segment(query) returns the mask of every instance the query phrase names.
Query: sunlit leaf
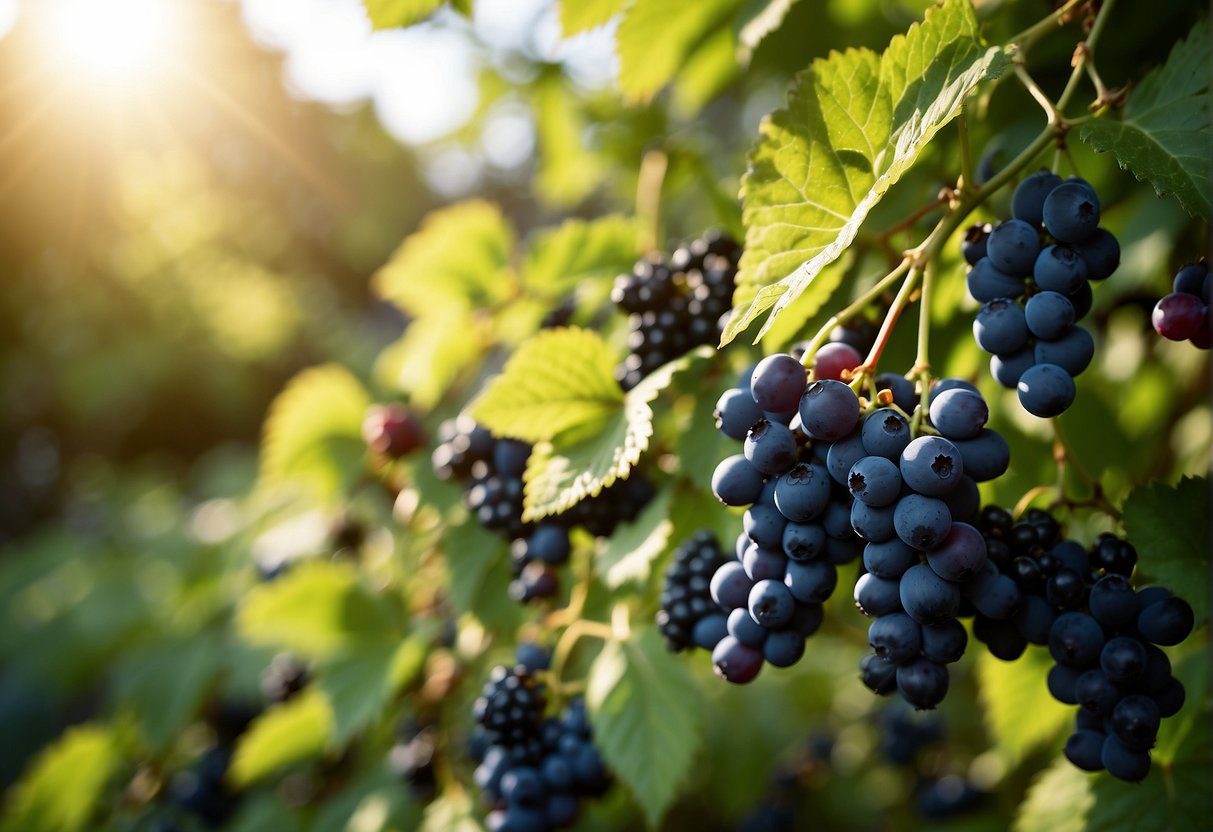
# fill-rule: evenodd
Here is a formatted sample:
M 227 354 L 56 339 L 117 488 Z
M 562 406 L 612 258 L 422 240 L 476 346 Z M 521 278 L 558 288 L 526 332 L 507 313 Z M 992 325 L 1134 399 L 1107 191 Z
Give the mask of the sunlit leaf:
M 427 653 L 427 642 L 433 632 L 426 630 L 395 644 L 381 640 L 361 645 L 352 653 L 328 664 L 319 674 L 318 685 L 328 699 L 334 716 L 334 741 L 339 745 L 378 716 L 390 699 L 421 670 Z
M 605 24 L 625 7 L 627 0 L 559 0 L 559 11 L 562 35 L 566 38 Z
M 738 33 L 737 37 L 739 57 L 746 62 L 752 57 L 753 53 L 764 38 L 778 29 L 797 0 L 747 0 L 743 8 L 737 24 Z
M 711 355 L 711 349 L 704 347 L 668 363 L 651 374 L 627 394 L 623 402 L 587 435 L 583 432 L 566 441 L 562 437 L 537 444 L 528 462 L 526 474 L 524 519 L 533 520 L 564 511 L 582 499 L 595 496 L 619 478 L 625 478 L 647 448 L 653 432 L 653 412 L 650 404 L 671 381 L 676 373 Z
M 410 26 L 423 20 L 444 4 L 444 0 L 363 0 L 365 6 L 374 28 L 383 29 Z
M 272 707 L 253 720 L 249 727 L 238 739 L 228 776 L 237 784 L 246 785 L 262 778 L 284 767 L 320 756 L 327 748 L 334 724 L 334 714 L 328 700 L 318 689 L 308 688 L 285 703 Z
M 219 645 L 213 636 L 204 632 L 185 637 L 168 637 L 131 652 L 114 675 L 117 695 L 141 727 L 144 736 L 154 749 L 163 751 L 194 716 L 218 669 L 220 660 Z
M 983 650 L 978 658 L 977 673 L 986 726 L 1001 752 L 1013 763 L 1019 762 L 1028 754 L 1047 743 L 1055 741 L 1073 723 L 1073 708 L 1060 703 L 1051 696 L 1046 685 L 1046 674 L 1053 664 L 1046 650 L 1036 647 L 1030 647 L 1016 662 L 1004 662 Z
M 620 411 L 625 397 L 613 373 L 618 355 L 596 332 L 575 328 L 560 328 L 542 331 L 520 347 L 507 362 L 503 372 L 493 379 L 471 407 L 472 414 L 496 435 L 532 442 L 551 439 L 567 430 L 605 421 Z
M 1081 138 L 1098 152 L 1111 151 L 1121 166 L 1152 186 L 1160 196 L 1173 195 L 1190 215 L 1208 217 L 1213 184 L 1209 174 L 1213 166 L 1213 129 L 1210 125 L 1211 116 L 1209 67 L 1211 58 L 1210 37 L 1207 19 L 1201 19 L 1186 39 L 1174 47 L 1166 63 L 1149 74 L 1132 89 L 1122 119 L 1100 118 L 1084 124 L 1080 132 Z
M 259 584 L 248 593 L 237 612 L 237 624 L 242 635 L 254 644 L 289 650 L 302 657 L 322 659 L 343 653 L 369 642 L 376 643 L 384 640 L 392 630 L 391 618 L 382 601 L 359 582 L 357 570 L 352 564 L 318 560 L 300 564 L 272 582 Z
M 424 410 L 432 409 L 466 370 L 483 354 L 484 341 L 477 329 L 478 323 L 471 308 L 450 303 L 412 322 L 399 340 L 382 351 L 376 364 L 375 373 L 385 387 L 395 387 L 408 394 L 411 403 Z
M 450 790 L 439 796 L 427 806 L 418 832 L 483 832 L 483 828 L 478 820 L 478 813 L 468 793 L 462 790 Z
M 119 739 L 111 728 L 94 724 L 88 724 L 72 728 L 40 752 L 6 796 L 6 803 L 0 828 L 5 832 L 72 832 L 94 828 L 90 821 L 105 788 L 117 772 L 122 761 Z
M 1124 524 L 1128 538 L 1139 551 L 1138 571 L 1168 587 L 1192 604 L 1198 623 L 1206 621 L 1209 611 L 1209 517 L 1208 512 L 1209 486 L 1207 478 L 1184 477 L 1174 488 L 1157 482 L 1133 490 L 1123 506 Z
M 533 183 L 536 192 L 545 203 L 558 207 L 569 207 L 578 204 L 598 188 L 608 171 L 603 159 L 586 147 L 586 136 L 590 125 L 578 99 L 559 72 L 539 78 L 533 87 L 531 99 L 534 110 L 538 156 L 538 164 Z
M 272 403 L 264 426 L 260 478 L 263 485 L 271 487 L 288 486 L 301 489 L 320 501 L 337 503 L 364 469 L 366 451 L 361 435 L 361 425 L 370 402 L 367 392 L 353 375 L 339 365 L 329 364 L 303 371 L 292 379 Z
M 1065 757 L 1060 757 L 1034 781 L 1018 810 L 1014 826 L 1015 832 L 1083 832 L 1087 828 L 1085 817 L 1094 801 L 1090 789 L 1091 775 L 1075 767 Z
M 619 85 L 625 97 L 632 102 L 645 102 L 671 80 L 694 50 L 712 34 L 715 29 L 725 24 L 736 9 L 741 0 L 703 0 L 690 4 L 677 0 L 632 0 L 617 31 L 617 51 L 619 58 Z
M 509 259 L 514 243 L 514 233 L 496 205 L 480 200 L 470 200 L 435 211 L 428 215 L 419 230 L 405 239 L 373 279 L 374 288 L 384 298 L 414 316 L 421 317 L 441 306 L 453 304 L 467 308 L 481 308 L 507 297 L 512 280 L 509 270 Z
M 522 272 L 523 283 L 529 288 L 550 295 L 566 292 L 584 282 L 610 280 L 620 273 L 629 271 L 641 253 L 640 236 L 637 224 L 631 218 L 615 215 L 609 215 L 592 221 L 572 219 L 555 228 L 538 233 L 531 242 Z
M 660 634 L 651 627 L 634 632 L 625 642 L 609 642 L 594 662 L 588 681 L 587 698 L 591 713 L 595 742 L 610 769 L 634 795 L 651 827 L 656 827 L 688 774 L 693 757 L 700 742 L 698 690 L 683 665 L 669 660 L 668 651 Z
M 728 343 L 765 311 L 772 310 L 758 336 L 850 245 L 869 212 L 912 165 L 935 134 L 958 114 L 963 100 L 979 82 L 1000 72 L 1007 60 L 1000 49 L 982 46 L 969 0 L 947 0 L 904 34 L 894 38 L 882 55 L 856 48 L 817 60 L 795 79 L 786 107 L 763 120 L 760 139 L 751 152 L 742 191 L 747 236 L 739 274 L 738 299 L 720 343 Z
M 651 500 L 635 521 L 618 526 L 605 544 L 596 559 L 597 570 L 607 587 L 616 588 L 629 581 L 642 582 L 648 578 L 652 562 L 666 549 L 673 526 L 669 518 L 670 493 L 667 489 Z

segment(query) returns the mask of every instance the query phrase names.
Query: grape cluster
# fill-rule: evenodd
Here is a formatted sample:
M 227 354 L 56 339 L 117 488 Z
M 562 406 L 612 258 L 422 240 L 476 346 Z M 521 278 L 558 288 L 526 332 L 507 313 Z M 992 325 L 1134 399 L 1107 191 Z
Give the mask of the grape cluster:
M 726 618 L 710 594 L 710 580 L 718 568 L 724 565 L 727 560 L 715 535 L 708 531 L 700 531 L 675 550 L 674 557 L 665 574 L 664 585 L 656 620 L 670 650 L 677 652 L 697 646 L 711 651 L 727 633 Z
M 1183 642 L 1194 626 L 1193 608 L 1163 587 L 1132 588 L 1130 580 L 1138 555 L 1131 544 L 1108 533 L 1101 534 L 1089 550 L 1062 537 L 1060 525 L 1045 511 L 1030 512 L 1017 524 L 1004 509 L 989 506 L 982 510 L 981 524 L 992 554 L 997 553 L 1001 568 L 1020 585 L 1022 599 L 1011 627 L 993 635 L 987 643 L 996 656 L 1009 660 L 1018 656 L 1029 642 L 1047 646 L 1056 664 L 1048 674 L 1048 690 L 1062 703 L 1079 705 L 1075 733 L 1068 739 L 1064 753 L 1073 764 L 1087 771 L 1106 770 L 1126 782 L 1143 780 L 1150 768 L 1149 749 L 1153 746 L 1161 719 L 1178 713 L 1186 697 L 1182 683 L 1172 676 L 1170 662 L 1158 645 L 1170 646 Z
M 717 673 L 734 684 L 752 681 L 765 661 L 782 668 L 795 664 L 803 654 L 805 639 L 816 631 L 822 622 L 822 603 L 832 595 L 837 583 L 837 566 L 857 559 L 863 542 L 851 527 L 851 496 L 846 487 L 846 472 L 829 463 L 858 429 L 861 404 L 847 384 L 825 378 L 809 384 L 803 364 L 790 354 L 770 355 L 743 376 L 739 387 L 725 392 L 716 404 L 717 427 L 728 437 L 743 441 L 743 452 L 721 460 L 712 477 L 712 488 L 719 501 L 730 506 L 748 506 L 733 558 L 717 569 L 710 582 L 711 597 L 727 612 L 727 634 L 712 651 Z
M 632 272 L 616 278 L 611 295 L 613 303 L 628 316 L 628 356 L 617 369 L 617 377 L 624 390 L 632 389 L 650 372 L 697 346 L 716 343 L 722 331 L 724 317 L 731 309 L 735 280 L 741 249 L 734 240 L 717 231 L 711 231 L 679 248 L 667 260 L 658 255 L 638 261 Z
M 914 791 L 918 811 L 927 819 L 940 820 L 957 817 L 973 810 L 986 799 L 987 794 L 964 777 L 956 774 L 940 774 L 929 770 L 923 752 L 943 741 L 945 737 L 945 725 L 937 714 L 917 715 L 902 707 L 891 706 L 881 710 L 876 717 L 879 752 L 893 766 L 910 768 L 918 781 Z
M 1188 340 L 1198 348 L 1208 350 L 1213 340 L 1209 324 L 1209 311 L 1208 307 L 1213 290 L 1213 281 L 1206 260 L 1202 259 L 1198 262 L 1185 265 L 1177 273 L 1173 282 L 1173 291 L 1158 302 L 1153 311 L 1152 322 L 1158 334 L 1169 340 L 1178 341 Z
M 555 567 L 566 563 L 571 552 L 570 529 L 579 525 L 598 538 L 609 536 L 618 523 L 632 521 L 654 495 L 653 485 L 640 473 L 614 483 L 595 497 L 580 501 L 568 511 L 535 524 L 523 522 L 524 475 L 532 446 L 515 440 L 494 437 L 489 430 L 466 415 L 444 422 L 439 429 L 440 443 L 432 455 L 433 468 L 438 478 L 465 483 L 465 502 L 481 525 L 511 540 L 511 565 L 514 576 L 509 589 L 512 598 L 524 603 L 553 596 L 560 587 Z
M 1094 355 L 1094 342 L 1089 332 L 1077 324 L 1091 308 L 1092 292 L 1089 282 L 1107 279 L 1119 266 L 1120 250 L 1115 236 L 1099 226 L 1100 202 L 1092 186 L 1076 176 L 1066 180 L 1044 169 L 1023 179 L 1012 196 L 1012 218 L 995 226 L 971 226 L 962 242 L 962 254 L 971 267 L 966 278 L 970 295 L 983 304 L 972 327 L 979 347 L 992 354 L 990 372 L 1002 386 L 1016 390 L 1023 409 L 1045 419 L 1061 414 L 1071 405 L 1077 393 L 1073 378 L 1086 369 Z
M 838 467 L 848 466 L 847 485 L 856 499 L 851 516 L 852 527 L 867 541 L 863 557 L 865 572 L 856 583 L 854 597 L 859 610 L 874 618 L 868 634 L 873 653 L 861 660 L 861 679 L 876 693 L 883 695 L 898 691 L 907 702 L 919 709 L 935 708 L 948 693 L 949 675 L 946 665 L 962 658 L 968 637 L 959 619 L 964 601 L 994 619 L 1011 615 L 1017 596 L 1013 582 L 1002 578 L 988 565 L 985 540 L 971 523 L 980 506 L 977 483 L 1002 475 L 1009 465 L 1009 448 L 997 432 L 984 427 L 990 411 L 977 389 L 961 379 L 946 379 L 935 384 L 929 399 L 929 419 L 938 435 L 926 434 L 912 439 L 903 415 L 886 407 L 871 412 Z
M 525 665 L 495 667 L 474 707 L 474 715 L 481 730 L 473 745 L 478 764 L 473 777 L 491 810 L 486 821 L 489 830 L 547 830 L 569 827 L 578 819 L 582 798 L 602 796 L 612 783 L 593 741 L 588 716 L 582 699 L 573 700 L 559 717 L 545 717 L 546 701 L 543 689 Z

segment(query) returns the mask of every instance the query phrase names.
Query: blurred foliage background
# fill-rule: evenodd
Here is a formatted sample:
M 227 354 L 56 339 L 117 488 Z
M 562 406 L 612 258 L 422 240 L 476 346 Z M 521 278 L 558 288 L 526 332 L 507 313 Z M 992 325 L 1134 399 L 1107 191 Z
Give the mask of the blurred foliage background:
M 646 158 L 665 164 L 659 246 L 715 226 L 740 232 L 737 186 L 760 117 L 780 104 L 791 76 L 833 48 L 882 45 L 922 15 L 922 0 L 830 0 L 792 3 L 781 25 L 749 51 L 733 19 L 676 56 L 662 93 L 630 102 L 616 86 L 611 27 L 561 42 L 554 2 L 478 0 L 471 21 L 450 9 L 405 32 L 375 32 L 354 0 L 173 2 L 170 25 L 152 33 L 156 61 L 110 72 L 139 20 L 119 15 L 89 31 L 102 56 L 73 52 L 57 15 L 88 22 L 83 3 L 0 1 L 0 578 L 0 725 L 0 783 L 7 789 L 39 751 L 73 725 L 107 725 L 69 750 L 89 759 L 137 829 L 142 783 L 184 765 L 209 743 L 198 719 L 232 703 L 256 703 L 258 676 L 275 651 L 237 637 L 231 616 L 259 573 L 284 560 L 315 559 L 346 579 L 342 532 L 353 522 L 367 532 L 354 544 L 367 586 L 404 588 L 382 613 L 422 645 L 434 636 L 416 623 L 440 600 L 423 579 L 442 570 L 426 557 L 459 495 L 430 476 L 423 458 L 407 474 L 428 503 L 403 507 L 368 478 L 355 479 L 337 502 L 305 500 L 283 483 L 258 485 L 258 443 L 270 403 L 301 369 L 330 362 L 345 366 L 378 398 L 419 400 L 431 430 L 462 405 L 561 296 L 537 296 L 528 315 L 492 314 L 493 333 L 468 356 L 446 343 L 409 341 L 410 314 L 374 296 L 370 278 L 432 210 L 475 196 L 495 204 L 519 242 L 566 219 L 638 212 L 637 184 Z M 1206 248 L 1204 226 L 1076 142 L 1071 164 L 1100 189 L 1106 220 L 1125 248 L 1120 273 L 1095 294 L 1101 349 L 1066 422 L 1078 450 L 1117 502 L 1138 482 L 1204 472 L 1210 439 L 1207 365 L 1195 349 L 1153 337 L 1148 313 L 1178 265 Z M 863 627 L 843 590 L 831 602 L 837 625 L 811 643 L 814 657 L 771 683 L 739 691 L 713 683 L 707 661 L 693 663 L 712 713 L 691 785 L 668 822 L 672 828 L 722 828 L 765 800 L 773 771 L 792 760 L 824 827 L 914 829 L 916 821 L 885 816 L 914 790 L 915 774 L 874 760 L 880 732 L 853 666 Z M 268 784 L 244 807 L 243 828 L 344 828 L 360 807 L 379 806 L 393 829 L 415 826 L 422 804 L 391 780 L 382 755 L 394 733 L 395 713 L 351 746 L 316 740 L 283 763 L 290 776 Z M 1056 752 L 1046 723 L 1041 742 L 991 744 L 977 709 L 978 677 L 1002 671 L 984 656 L 944 707 L 948 738 L 924 763 L 934 772 L 962 771 L 999 792 L 971 828 L 1004 828 L 1031 778 Z M 1100 66 L 1110 86 L 1138 77 L 1188 31 L 1199 10 L 1186 3 L 1126 3 L 1101 48 Z M 471 677 L 440 719 L 463 719 L 487 659 L 448 640 L 420 650 L 399 714 L 433 713 L 459 673 Z M 995 424 L 1013 443 L 1015 467 L 983 496 L 1007 504 L 1054 474 L 1043 429 L 1016 406 L 997 406 Z M 972 128 L 992 163 L 1011 157 L 1040 126 L 1024 91 L 1002 83 L 981 104 Z M 968 337 L 972 311 L 956 259 L 933 309 L 944 373 L 978 377 L 985 359 Z M 872 228 L 894 223 L 955 179 L 955 131 L 946 131 L 877 210 Z M 862 239 L 830 304 L 790 319 L 762 345 L 770 350 L 813 330 L 885 264 L 887 240 Z M 525 619 L 504 596 L 504 569 L 480 568 L 474 632 L 509 633 Z M 1048 12 L 1043 1 L 977 3 L 990 42 L 999 42 Z M 679 405 L 659 417 L 684 428 L 732 382 L 720 369 L 678 387 Z M 1072 38 L 1046 38 L 1031 56 L 1041 84 L 1056 90 L 1067 76 Z M 603 299 L 611 274 L 578 289 L 583 318 L 621 339 L 621 321 L 594 319 L 589 298 Z M 595 827 L 639 822 L 620 790 L 586 822 Z M 890 367 L 909 369 L 915 345 L 906 325 L 885 354 Z M 472 530 L 450 530 L 447 551 L 486 545 Z M 809 736 L 833 742 L 832 767 L 802 749 Z M 739 368 L 758 352 L 736 344 L 723 362 Z M 430 328 L 464 332 L 476 309 Z M 1101 525 L 1078 519 L 1071 530 L 1087 541 Z M 689 460 L 673 475 L 706 482 Z M 700 459 L 719 458 L 701 429 Z M 668 440 L 653 455 L 667 459 L 679 450 Z M 418 373 L 450 380 L 436 388 Z M 1005 198 L 987 216 L 1006 214 Z

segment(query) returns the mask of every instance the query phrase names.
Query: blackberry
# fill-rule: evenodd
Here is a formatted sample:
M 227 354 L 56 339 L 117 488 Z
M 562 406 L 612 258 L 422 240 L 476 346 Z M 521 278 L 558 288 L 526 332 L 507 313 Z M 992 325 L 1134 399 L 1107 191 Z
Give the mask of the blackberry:
M 489 681 L 485 683 L 481 695 L 473 704 L 473 714 L 477 723 L 487 731 L 492 744 L 504 747 L 517 759 L 530 759 L 534 756 L 539 739 L 538 727 L 547 703 L 543 686 L 522 667 L 510 668 L 498 665 L 491 671 Z
M 656 621 L 671 651 L 677 652 L 697 646 L 710 651 L 726 633 L 725 618 L 719 607 L 711 598 L 710 581 L 717 568 L 725 563 L 727 559 L 714 535 L 708 531 L 700 531 L 675 550 L 673 561 L 666 571 L 660 609 L 656 615 Z
M 731 309 L 737 266 L 741 251 L 737 243 L 722 233 L 710 231 L 703 236 L 675 250 L 668 259 L 655 255 L 639 261 L 630 273 L 618 276 L 612 290 L 612 302 L 628 316 L 628 355 L 615 374 L 624 390 L 632 389 L 650 372 L 699 345 L 716 343 L 722 331 L 722 320 Z

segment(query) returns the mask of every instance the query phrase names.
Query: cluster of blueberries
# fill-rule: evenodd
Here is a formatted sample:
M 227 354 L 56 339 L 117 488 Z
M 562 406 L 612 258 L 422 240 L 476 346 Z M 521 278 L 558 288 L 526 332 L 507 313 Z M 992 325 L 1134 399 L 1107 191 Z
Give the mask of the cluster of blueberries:
M 1045 419 L 1059 415 L 1071 405 L 1077 393 L 1073 378 L 1086 369 L 1095 354 L 1092 335 L 1077 324 L 1092 307 L 1092 292 L 1089 282 L 1106 280 L 1119 266 L 1120 250 L 1116 237 L 1100 226 L 1100 202 L 1092 186 L 1076 176 L 1064 181 L 1053 173 L 1043 169 L 1022 180 L 1012 196 L 1012 218 L 995 226 L 977 225 L 969 228 L 962 242 L 962 254 L 971 267 L 966 278 L 970 295 L 983 304 L 972 327 L 979 347 L 992 354 L 990 372 L 1001 385 L 1016 390 L 1023 409 Z
M 532 446 L 515 440 L 494 437 L 489 430 L 466 415 L 444 422 L 439 429 L 440 443 L 432 455 L 433 468 L 439 479 L 459 481 L 465 485 L 465 503 L 481 525 L 511 540 L 511 564 L 514 577 L 508 589 L 512 598 L 524 603 L 553 596 L 560 589 L 556 567 L 566 563 L 571 553 L 570 530 L 578 525 L 594 536 L 608 537 L 619 523 L 634 520 L 656 492 L 649 480 L 639 473 L 611 485 L 596 497 L 580 501 L 567 512 L 533 524 L 523 521 L 524 475 Z
M 547 667 L 549 655 L 526 644 L 519 650 L 519 663 L 512 668 L 501 666 L 494 668 L 472 710 L 479 727 L 472 739 L 472 754 L 479 764 L 473 776 L 489 809 L 487 828 L 492 832 L 540 832 L 572 826 L 579 817 L 583 799 L 605 795 L 612 781 L 593 742 L 592 732 L 583 700 L 573 699 L 558 718 L 545 716 L 547 701 L 542 684 L 535 677 L 536 671 Z
M 965 652 L 968 634 L 958 618 L 970 608 L 993 619 L 1010 617 L 1017 597 L 1014 585 L 988 563 L 985 539 L 971 523 L 981 506 L 976 483 L 1000 476 L 1009 466 L 1009 448 L 998 433 L 984 426 L 990 413 L 984 399 L 971 385 L 958 379 L 944 379 L 933 388 L 929 397 L 929 420 L 934 432 L 913 439 L 901 413 L 876 410 L 866 419 L 856 447 L 848 455 L 848 485 L 857 500 L 851 523 L 866 542 L 863 559 L 865 572 L 856 583 L 854 598 L 861 611 L 874 618 L 868 634 L 873 653 L 861 660 L 861 676 L 868 687 L 882 696 L 897 690 L 906 701 L 918 709 L 935 708 L 945 697 L 950 681 L 946 665 L 958 661 Z
M 1152 323 L 1157 333 L 1166 339 L 1176 341 L 1188 341 L 1200 349 L 1209 350 L 1213 339 L 1209 324 L 1209 305 L 1213 290 L 1213 276 L 1209 272 L 1207 261 L 1203 260 L 1185 265 L 1175 275 L 1171 293 L 1159 300 L 1152 313 Z
M 649 373 L 697 346 L 717 343 L 731 309 L 736 275 L 741 249 L 735 241 L 718 231 L 710 231 L 677 250 L 667 259 L 657 255 L 637 262 L 631 273 L 618 276 L 610 296 L 617 308 L 628 314 L 628 355 L 616 372 L 617 379 L 625 390 L 633 388 Z

